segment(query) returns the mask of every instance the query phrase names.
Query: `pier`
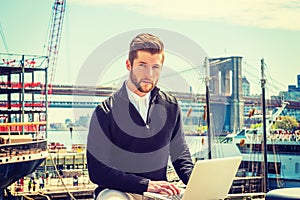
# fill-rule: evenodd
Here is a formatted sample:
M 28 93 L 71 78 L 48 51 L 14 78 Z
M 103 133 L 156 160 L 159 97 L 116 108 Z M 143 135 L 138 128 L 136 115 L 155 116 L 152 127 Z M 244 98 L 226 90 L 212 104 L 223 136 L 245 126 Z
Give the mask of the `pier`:
M 46 160 L 40 165 L 39 169 L 44 169 L 47 171 L 48 171 L 54 168 L 53 167 L 55 164 L 57 168 L 62 170 L 81 169 L 87 169 L 87 164 L 85 151 L 80 153 L 50 153 L 50 154 Z
M 72 177 L 64 178 L 50 178 L 47 180 L 45 180 L 45 185 L 43 189 L 39 188 L 38 180 L 36 180 L 37 183 L 34 190 L 32 187 L 29 191 L 28 187 L 28 183 L 30 179 L 29 177 L 25 177 L 23 186 L 17 183 L 11 185 L 10 188 L 11 195 L 18 198 L 29 199 L 27 200 L 34 199 L 73 199 L 92 199 L 93 197 L 94 190 L 97 186 L 95 184 L 91 183 L 87 175 L 78 177 L 78 185 L 74 185 L 74 181 Z
M 9 187 L 9 191 L 5 191 L 5 194 L 8 198 L 11 194 L 14 198 L 21 199 L 88 199 L 92 199 L 93 197 L 94 190 L 97 186 L 89 180 L 87 168 L 86 154 L 84 150 L 78 150 L 78 152 L 68 152 L 63 148 L 54 150 L 49 149 L 49 155 L 42 164 L 38 167 L 34 173 L 23 178 L 13 184 Z M 40 187 L 39 180 L 40 176 L 44 178 L 44 187 Z M 30 179 L 32 183 L 30 189 L 28 186 Z M 34 187 L 33 186 L 33 181 L 35 182 Z

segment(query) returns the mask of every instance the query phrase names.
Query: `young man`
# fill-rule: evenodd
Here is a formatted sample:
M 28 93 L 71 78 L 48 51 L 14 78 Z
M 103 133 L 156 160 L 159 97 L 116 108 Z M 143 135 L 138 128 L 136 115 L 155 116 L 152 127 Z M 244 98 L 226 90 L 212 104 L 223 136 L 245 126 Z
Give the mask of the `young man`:
M 173 96 L 169 95 L 162 91 L 156 86 L 160 76 L 164 60 L 164 47 L 162 41 L 156 36 L 149 34 L 139 34 L 131 42 L 128 60 L 126 60 L 126 67 L 129 72 L 129 76 L 120 89 L 107 99 L 100 104 L 95 110 L 92 116 L 89 129 L 87 149 L 87 156 L 89 175 L 92 182 L 96 183 L 98 187 L 95 191 L 97 198 L 103 200 L 113 196 L 120 199 L 142 199 L 143 192 L 154 192 L 172 195 L 180 192 L 178 188 L 173 184 L 168 182 L 166 175 L 169 156 L 180 179 L 186 184 L 188 181 L 193 168 L 190 152 L 184 138 L 181 116 L 181 111 L 177 101 Z

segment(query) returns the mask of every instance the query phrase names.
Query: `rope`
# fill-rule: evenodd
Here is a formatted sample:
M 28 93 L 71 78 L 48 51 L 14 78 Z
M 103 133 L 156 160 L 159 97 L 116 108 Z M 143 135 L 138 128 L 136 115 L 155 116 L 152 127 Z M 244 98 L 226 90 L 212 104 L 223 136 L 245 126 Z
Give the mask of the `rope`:
M 63 180 L 63 179 L 59 173 L 58 168 L 57 170 L 56 164 L 55 164 L 53 159 L 51 155 L 51 153 L 49 153 L 50 157 L 52 163 L 59 178 L 63 186 L 64 187 L 71 198 L 72 200 L 76 200 L 69 190 L 66 186 Z
M 51 198 L 50 197 L 46 195 L 41 193 L 42 192 L 37 193 L 41 196 L 45 197 L 46 198 L 48 199 L 46 200 L 51 200 Z
M 34 199 L 29 197 L 25 195 L 21 195 L 26 199 L 30 200 L 34 200 Z
M 278 155 L 275 148 L 274 142 L 272 142 L 272 147 L 274 158 L 274 164 L 276 176 L 276 180 L 277 186 L 281 187 L 280 181 L 282 180 L 278 178 L 279 173 L 278 172 L 278 168 L 276 155 Z M 279 159 L 281 158 L 279 157 L 278 157 Z

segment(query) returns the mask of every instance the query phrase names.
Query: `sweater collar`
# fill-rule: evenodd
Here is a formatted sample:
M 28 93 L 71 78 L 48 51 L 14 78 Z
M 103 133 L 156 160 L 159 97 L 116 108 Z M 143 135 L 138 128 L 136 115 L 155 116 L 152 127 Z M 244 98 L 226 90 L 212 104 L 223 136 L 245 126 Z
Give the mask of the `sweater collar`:
M 122 86 L 116 93 L 118 95 L 123 99 L 127 101 L 129 101 L 128 95 L 126 87 L 126 82 L 125 80 Z M 159 91 L 160 89 L 156 86 L 151 90 L 150 95 L 150 102 Z

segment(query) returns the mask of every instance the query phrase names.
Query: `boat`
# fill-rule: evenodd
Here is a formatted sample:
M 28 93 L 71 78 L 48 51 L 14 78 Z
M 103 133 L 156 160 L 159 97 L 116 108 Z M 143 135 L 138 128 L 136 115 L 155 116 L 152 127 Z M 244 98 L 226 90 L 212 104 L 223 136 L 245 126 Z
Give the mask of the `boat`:
M 229 134 L 221 139 L 214 137 L 212 139 L 211 149 L 209 148 L 207 136 L 186 137 L 192 156 L 196 160 L 200 160 L 209 159 L 209 152 L 212 158 L 219 158 L 237 156 L 242 156 L 242 162 L 237 173 L 230 192 L 231 194 L 242 193 L 254 193 L 265 192 L 263 188 L 263 182 L 264 178 L 263 169 L 264 162 L 261 138 L 263 133 L 262 126 L 261 128 L 253 129 L 245 128 L 237 133 Z M 280 129 L 271 129 L 271 125 L 277 120 L 288 103 L 283 102 L 281 106 L 275 109 L 267 120 L 267 140 L 268 186 L 268 190 L 283 188 L 300 187 L 300 138 L 300 131 L 294 133 L 294 134 L 289 133 L 284 134 L 284 131 Z
M 0 199 L 4 198 L 4 191 L 13 183 L 20 180 L 25 176 L 33 173 L 48 156 L 47 135 L 47 121 L 48 97 L 47 76 L 47 56 L 42 56 L 11 54 L 0 54 L 1 60 L 6 61 L 0 64 L 0 76 L 1 80 L 0 89 L 0 174 Z M 7 60 L 13 60 L 14 66 Z M 35 61 L 34 66 L 28 61 Z
M 1 131 L 0 140 L 0 190 L 2 194 L 0 196 L 0 200 L 4 189 L 21 178 L 31 173 L 45 160 L 48 155 L 47 145 L 47 141 L 44 139 L 33 139 L 31 135 L 11 135 L 10 131 L 5 134 L 7 132 Z M 0 126 L 3 131 L 4 128 L 11 129 L 18 129 L 23 126 L 32 127 L 36 127 L 44 124 L 42 123 L 26 122 L 28 123 L 0 123 Z
M 274 130 L 270 129 L 271 125 L 276 120 L 287 104 L 283 102 L 281 107 L 277 109 L 267 123 L 267 146 L 268 168 L 268 176 L 270 189 L 285 187 L 300 187 L 300 138 L 300 133 L 298 132 L 289 133 L 282 130 Z M 248 175 L 256 175 L 261 174 L 261 164 L 263 160 L 261 140 L 262 132 L 262 128 L 257 129 L 244 129 L 236 134 L 228 134 L 221 143 L 233 144 L 237 146 L 243 157 L 242 165 Z

